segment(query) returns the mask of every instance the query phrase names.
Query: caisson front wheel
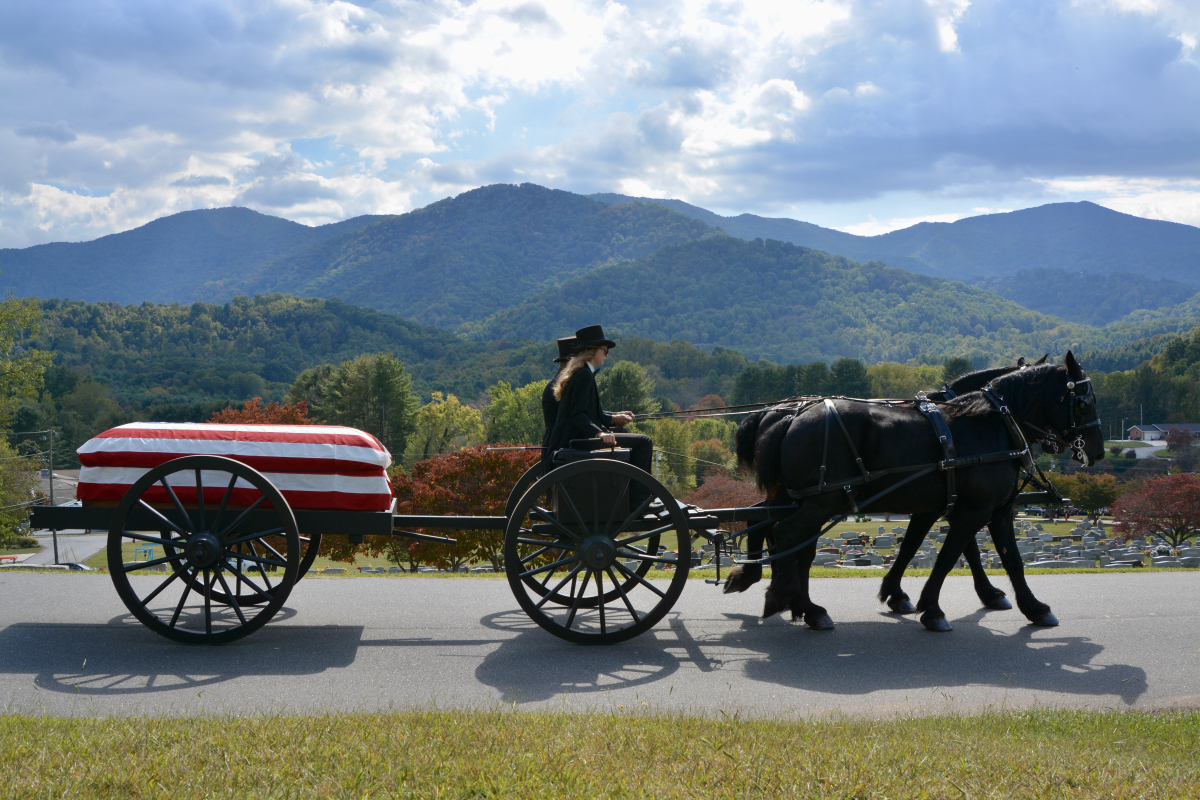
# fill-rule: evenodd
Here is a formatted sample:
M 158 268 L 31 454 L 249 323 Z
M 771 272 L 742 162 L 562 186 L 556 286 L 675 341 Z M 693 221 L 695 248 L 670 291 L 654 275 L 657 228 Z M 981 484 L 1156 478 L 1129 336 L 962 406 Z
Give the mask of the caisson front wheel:
M 644 471 L 623 462 L 598 458 L 573 463 L 555 469 L 536 481 L 526 492 L 508 518 L 505 540 L 505 567 L 510 586 L 521 607 L 542 628 L 559 637 L 579 644 L 610 644 L 630 639 L 651 628 L 667 614 L 685 585 L 690 565 L 691 541 L 687 518 L 667 489 Z M 648 574 L 653 568 L 673 570 L 667 579 L 652 579 Z M 681 556 L 660 556 L 660 544 Z

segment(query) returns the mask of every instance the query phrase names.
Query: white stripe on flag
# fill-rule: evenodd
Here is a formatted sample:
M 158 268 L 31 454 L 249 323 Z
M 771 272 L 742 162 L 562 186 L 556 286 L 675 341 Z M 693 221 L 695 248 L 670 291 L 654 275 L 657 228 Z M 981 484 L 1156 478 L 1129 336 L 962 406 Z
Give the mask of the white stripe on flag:
M 279 491 L 333 492 L 351 494 L 390 494 L 390 489 L 384 476 L 352 476 L 327 474 L 262 473 Z M 148 472 L 148 468 L 124 467 L 85 467 L 80 470 L 79 484 L 104 484 L 131 485 Z M 228 484 L 229 472 L 202 470 L 201 481 L 207 487 L 219 487 L 223 490 Z M 195 487 L 194 472 L 189 470 L 170 475 L 167 483 L 172 486 Z M 249 489 L 253 486 L 240 478 L 234 487 Z

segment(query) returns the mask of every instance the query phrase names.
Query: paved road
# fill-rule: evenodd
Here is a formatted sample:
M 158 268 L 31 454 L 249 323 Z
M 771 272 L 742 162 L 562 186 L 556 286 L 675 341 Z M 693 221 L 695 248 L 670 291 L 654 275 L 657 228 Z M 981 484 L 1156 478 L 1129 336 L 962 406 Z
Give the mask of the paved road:
M 1196 573 L 1033 576 L 1030 583 L 1064 623 L 1056 629 L 1032 629 L 1016 611 L 982 612 L 965 577 L 948 579 L 943 603 L 956 629 L 950 634 L 929 634 L 913 619 L 881 613 L 871 579 L 818 579 L 814 593 L 838 621 L 834 632 L 814 632 L 778 618 L 760 622 L 761 588 L 730 598 L 699 582 L 690 584 L 670 617 L 642 638 L 609 648 L 584 648 L 561 642 L 532 625 L 517 609 L 504 581 L 479 579 L 307 579 L 296 588 L 282 614 L 256 634 L 227 647 L 186 647 L 161 639 L 131 619 L 105 576 L 0 574 L 0 707 L 10 711 L 53 714 L 320 711 L 442 706 L 596 709 L 619 707 L 706 713 L 740 710 L 743 714 L 920 713 L 1038 705 L 1103 709 L 1200 707 L 1200 580 Z
M 64 531 L 57 534 L 58 543 L 59 563 L 82 563 L 96 553 L 104 549 L 107 543 L 107 532 L 86 534 L 81 531 Z M 39 531 L 34 535 L 45 549 L 32 555 L 22 563 L 29 564 L 55 564 L 53 536 L 48 532 Z

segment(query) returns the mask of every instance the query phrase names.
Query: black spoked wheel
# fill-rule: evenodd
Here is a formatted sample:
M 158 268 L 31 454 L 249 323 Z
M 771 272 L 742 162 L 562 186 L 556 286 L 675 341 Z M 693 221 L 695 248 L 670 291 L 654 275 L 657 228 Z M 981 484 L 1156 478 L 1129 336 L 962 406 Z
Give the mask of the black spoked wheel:
M 244 637 L 261 627 L 281 608 L 297 578 L 302 555 L 295 519 L 284 497 L 261 473 L 241 463 L 217 456 L 185 456 L 152 469 L 129 488 L 113 515 L 108 542 L 108 563 L 115 589 L 131 613 L 150 629 L 172 640 L 195 644 L 222 644 Z M 164 557 L 130 561 L 128 551 L 157 546 L 163 547 Z M 258 604 L 243 604 L 238 598 L 247 592 L 256 596 Z M 283 552 L 270 542 L 277 537 L 286 544 Z M 155 568 L 165 568 L 166 576 L 155 574 Z
M 686 516 L 665 487 L 644 471 L 625 463 L 604 458 L 571 463 L 547 473 L 530 487 L 509 516 L 505 539 L 505 565 L 509 584 L 522 608 L 540 627 L 559 637 L 578 644 L 611 644 L 630 639 L 651 628 L 666 615 L 684 588 L 690 565 L 690 534 Z M 669 581 L 651 580 L 646 574 L 654 567 L 674 569 Z M 660 542 L 682 554 L 679 559 L 658 555 Z

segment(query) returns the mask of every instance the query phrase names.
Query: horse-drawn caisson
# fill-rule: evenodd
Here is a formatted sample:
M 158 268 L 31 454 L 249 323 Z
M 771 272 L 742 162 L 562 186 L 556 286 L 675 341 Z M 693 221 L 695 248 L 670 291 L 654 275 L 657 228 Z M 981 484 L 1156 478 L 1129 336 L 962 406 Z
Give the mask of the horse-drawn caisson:
M 39 528 L 107 528 L 110 577 L 131 614 L 157 633 L 182 642 L 220 644 L 246 636 L 270 620 L 311 565 L 322 537 L 384 535 L 450 542 L 415 529 L 503 530 L 505 574 L 519 604 L 538 625 L 556 636 L 585 645 L 625 641 L 653 627 L 669 612 L 688 579 L 692 541 L 699 536 L 713 543 L 717 562 L 734 551 L 723 524 L 742 521 L 749 558 L 738 564 L 724 591 L 744 591 L 772 563 L 765 615 L 788 609 L 815 628 L 833 627 L 826 611 L 809 598 L 807 576 L 820 534 L 849 513 L 891 512 L 913 515 L 895 562 L 879 595 L 896 612 L 922 611 L 926 628 L 949 630 L 937 601 L 942 581 L 962 553 L 970 562 L 983 603 L 1006 608 L 1007 600 L 984 576 L 973 534 L 989 527 L 1023 613 L 1036 625 L 1057 624 L 1048 607 L 1035 599 L 1024 581 L 1011 521 L 1019 496 L 1042 503 L 1056 498 L 1032 461 L 1029 440 L 1091 464 L 1104 456 L 1093 391 L 1070 352 L 1062 365 L 1024 365 L 970 374 L 935 394 L 902 401 L 807 397 L 699 414 L 746 415 L 737 432 L 737 455 L 769 495 L 761 505 L 743 508 L 707 509 L 681 506 L 662 483 L 630 462 L 630 448 L 574 440 L 554 449 L 514 485 L 503 517 L 395 515 L 385 471 L 391 458 L 377 440 L 361 431 L 327 426 L 248 426 L 135 423 L 108 431 L 81 448 L 80 507 L 36 507 L 31 521 Z M 899 586 L 903 570 L 932 524 L 944 514 L 950 533 L 915 609 Z M 136 560 L 136 548 L 154 547 L 155 558 Z M 655 568 L 673 569 L 669 581 L 648 576 Z M 1020 495 L 1031 482 L 1041 493 Z

